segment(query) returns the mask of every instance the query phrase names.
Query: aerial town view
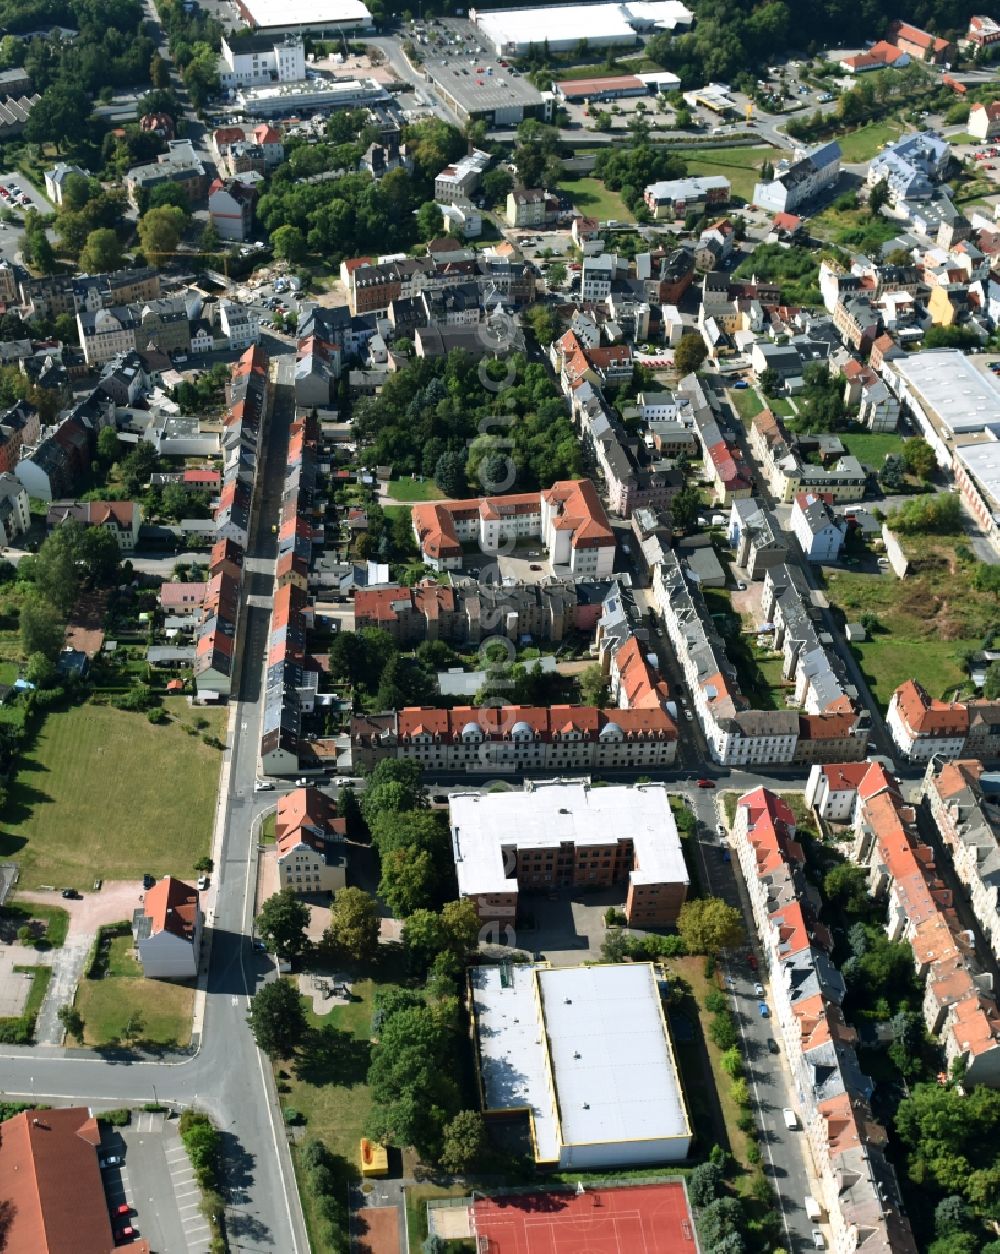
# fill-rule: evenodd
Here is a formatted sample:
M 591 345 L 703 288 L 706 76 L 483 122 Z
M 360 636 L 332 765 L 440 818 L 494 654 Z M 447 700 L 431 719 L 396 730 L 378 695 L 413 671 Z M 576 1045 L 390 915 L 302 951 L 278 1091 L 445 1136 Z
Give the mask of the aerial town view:
M 0 0 L 0 1251 L 10 1254 L 779 1254 L 1000 1254 L 1000 12 L 976 0 L 490 0 L 469 10 L 438 0 Z

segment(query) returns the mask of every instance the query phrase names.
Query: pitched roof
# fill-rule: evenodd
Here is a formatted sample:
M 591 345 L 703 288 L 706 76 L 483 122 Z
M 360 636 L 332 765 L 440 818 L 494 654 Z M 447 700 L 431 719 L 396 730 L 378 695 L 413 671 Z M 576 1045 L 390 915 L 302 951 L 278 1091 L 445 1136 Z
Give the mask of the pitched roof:
M 166 931 L 185 940 L 193 940 L 198 914 L 198 894 L 197 889 L 169 875 L 161 880 L 145 893 L 143 908 L 144 914 L 150 921 L 149 934 L 154 935 Z
M 76 1107 L 41 1111 L 26 1111 L 0 1124 L 0 1196 L 4 1200 L 6 1215 L 3 1244 L 4 1254 L 109 1254 L 113 1246 L 112 1232 L 96 1151 L 101 1138 L 97 1122 L 88 1108 Z
M 963 703 L 950 703 L 930 698 L 926 691 L 916 680 L 911 679 L 904 682 L 896 691 L 894 695 L 900 714 L 912 732 L 924 735 L 940 734 L 947 735 L 966 735 L 969 726 L 968 710 Z

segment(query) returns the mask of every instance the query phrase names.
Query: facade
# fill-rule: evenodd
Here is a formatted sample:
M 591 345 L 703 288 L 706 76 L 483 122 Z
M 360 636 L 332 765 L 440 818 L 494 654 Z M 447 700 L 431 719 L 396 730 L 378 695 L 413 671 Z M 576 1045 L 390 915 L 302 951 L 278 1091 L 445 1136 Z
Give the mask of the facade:
M 971 106 L 967 125 L 968 133 L 983 141 L 990 141 L 1000 136 L 1000 101 L 993 101 L 988 104 L 976 103 Z
M 502 544 L 536 538 L 547 548 L 551 564 L 567 567 L 572 574 L 600 578 L 610 575 L 613 568 L 616 542 L 593 484 L 588 480 L 559 482 L 543 492 L 428 503 L 412 507 L 413 529 L 424 561 L 434 569 L 460 569 L 463 559 L 462 544 L 476 544 L 483 553 L 497 553 Z
M 923 687 L 915 680 L 908 680 L 895 691 L 890 700 L 886 720 L 886 725 L 896 745 L 909 761 L 924 763 L 938 755 L 945 759 L 958 758 L 963 754 L 969 730 L 969 714 L 966 705 L 961 702 L 948 703 L 930 698 Z
M 646 186 L 643 197 L 645 205 L 656 220 L 672 220 L 685 217 L 691 211 L 705 211 L 727 205 L 731 198 L 731 186 L 728 179 L 720 175 L 692 176 L 679 179 L 655 182 Z
M 674 926 L 688 891 L 688 876 L 665 785 L 593 789 L 586 783 L 548 781 L 531 785 L 524 792 L 483 793 L 452 793 L 449 798 L 452 841 L 460 897 L 473 899 L 481 919 L 499 926 L 516 923 L 520 890 L 607 888 L 627 884 L 626 917 L 631 926 Z
M 336 892 L 346 884 L 346 826 L 344 820 L 334 817 L 335 805 L 325 794 L 314 788 L 303 786 L 279 798 L 275 820 L 275 856 L 280 888 L 299 893 Z
M 46 522 L 50 529 L 71 520 L 85 527 L 99 527 L 114 536 L 123 555 L 132 553 L 137 546 L 142 520 L 142 507 L 138 502 L 118 501 L 67 502 L 57 501 L 51 504 L 47 513 Z
M 552 771 L 621 770 L 670 765 L 676 758 L 676 725 L 667 713 L 657 709 L 601 710 L 587 706 L 522 707 L 458 707 L 448 710 L 417 707 L 351 719 L 351 743 L 355 766 L 371 766 L 386 758 L 419 762 L 424 772 L 479 774 Z
M 223 36 L 218 69 L 220 86 L 224 88 L 270 84 L 276 82 L 300 82 L 306 78 L 306 61 L 303 39 L 295 36 L 277 37 L 271 34 L 245 32 L 241 35 L 233 33 Z
M 491 158 L 487 152 L 474 150 L 440 172 L 435 178 L 434 192 L 435 200 L 450 204 L 456 200 L 467 201 L 476 190 L 482 176 L 488 168 Z
M 509 1118 L 513 1113 L 527 1114 L 535 1163 L 570 1170 L 684 1161 L 693 1138 L 654 967 L 646 963 L 551 968 L 517 964 L 475 968 L 469 975 L 469 989 L 483 1109 L 487 1117 Z
M 96 312 L 84 311 L 77 313 L 77 325 L 80 342 L 86 363 L 92 366 L 110 361 L 122 353 L 127 352 L 137 347 L 137 338 L 141 325 L 141 315 L 133 306 L 120 306 L 116 308 L 100 308 Z
M 606 252 L 591 256 L 585 256 L 582 263 L 581 286 L 581 296 L 584 301 L 604 301 L 610 296 L 616 270 L 616 257 Z
M 63 202 L 63 191 L 67 178 L 73 174 L 83 178 L 90 178 L 87 171 L 75 165 L 59 162 L 50 170 L 45 173 L 45 186 L 46 196 L 59 207 Z
M 760 499 L 748 497 L 734 500 L 731 505 L 727 536 L 728 542 L 733 549 L 737 564 L 745 569 L 751 579 L 761 579 L 766 570 L 775 565 L 784 564 L 788 555 L 787 542 L 775 516 Z
M 953 60 L 955 56 L 955 46 L 945 39 L 931 34 L 906 22 L 896 20 L 891 23 L 887 36 L 888 42 L 900 49 L 916 60 L 934 64 L 941 64 Z
M 209 216 L 221 239 L 242 242 L 249 238 L 253 227 L 256 192 L 252 187 L 245 185 L 238 177 L 224 181 L 218 179 L 214 180 L 209 190 L 208 201 Z
M 819 563 L 834 561 L 838 559 L 846 535 L 847 523 L 843 516 L 835 515 L 831 507 L 831 499 L 811 492 L 801 492 L 795 496 L 790 518 L 791 528 L 799 543 L 803 554 L 808 561 Z
M 838 144 L 834 140 L 809 151 L 798 151 L 793 162 L 780 162 L 771 181 L 754 185 L 753 204 L 760 208 L 773 213 L 794 213 L 802 206 L 836 184 L 839 179 L 841 152 Z
M 197 889 L 169 875 L 146 891 L 143 904 L 133 915 L 133 934 L 140 963 L 147 978 L 177 979 L 192 979 L 197 977 L 203 925 L 203 920 Z

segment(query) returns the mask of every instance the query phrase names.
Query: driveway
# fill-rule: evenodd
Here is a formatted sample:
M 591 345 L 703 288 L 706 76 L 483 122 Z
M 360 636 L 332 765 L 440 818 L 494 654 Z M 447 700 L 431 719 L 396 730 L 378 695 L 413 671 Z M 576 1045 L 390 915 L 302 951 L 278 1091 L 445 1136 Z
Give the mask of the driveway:
M 86 894 L 79 900 L 64 900 L 58 891 L 19 893 L 18 900 L 56 906 L 66 909 L 70 919 L 66 941 L 61 948 L 50 950 L 47 956 L 52 968 L 52 977 L 36 1022 L 35 1039 L 38 1045 L 61 1046 L 65 1032 L 58 1018 L 59 1008 L 72 1004 L 99 927 L 126 919 L 130 920 L 134 911 L 140 903 L 141 885 L 136 881 L 105 883 L 102 891 Z

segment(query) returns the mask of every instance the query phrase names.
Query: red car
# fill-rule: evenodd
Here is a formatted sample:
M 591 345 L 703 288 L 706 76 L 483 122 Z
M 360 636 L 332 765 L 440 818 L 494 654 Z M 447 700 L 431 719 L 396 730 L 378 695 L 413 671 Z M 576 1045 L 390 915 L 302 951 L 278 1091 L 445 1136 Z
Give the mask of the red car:
M 123 1218 L 129 1216 L 131 1213 L 131 1206 L 127 1203 L 123 1203 L 113 1208 L 112 1213 L 113 1217 L 118 1218 Z
M 697 787 L 700 789 L 712 789 L 716 786 L 712 780 L 702 778 L 697 780 Z
M 117 1231 L 115 1239 L 117 1245 L 123 1245 L 131 1242 L 138 1234 L 136 1230 L 130 1224 Z

